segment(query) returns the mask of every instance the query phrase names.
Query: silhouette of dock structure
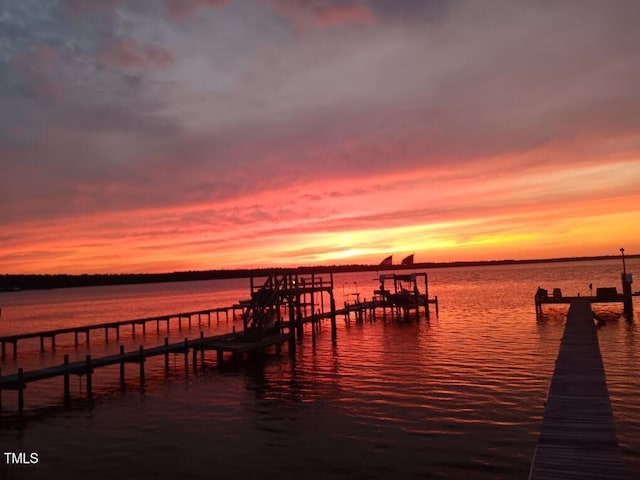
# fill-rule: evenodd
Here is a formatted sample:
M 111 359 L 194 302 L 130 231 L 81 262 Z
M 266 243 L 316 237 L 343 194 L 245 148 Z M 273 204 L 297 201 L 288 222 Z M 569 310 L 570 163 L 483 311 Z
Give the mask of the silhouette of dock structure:
M 597 334 L 589 298 L 571 298 L 565 328 L 547 398 L 541 430 L 530 472 L 530 480 L 566 479 L 604 479 L 615 480 L 628 479 L 617 440 L 615 426 Z
M 85 336 L 85 343 L 89 344 L 91 331 L 104 330 L 104 338 L 108 340 L 110 331 L 115 331 L 116 340 L 120 338 L 120 329 L 131 326 L 133 336 L 135 337 L 138 325 L 143 335 L 146 333 L 148 323 L 156 323 L 156 332 L 159 333 L 163 322 L 166 326 L 167 333 L 170 329 L 171 322 L 177 322 L 180 331 L 184 319 L 191 328 L 193 318 L 197 316 L 198 325 L 202 324 L 202 319 L 206 316 L 208 325 L 211 325 L 211 317 L 214 313 L 218 321 L 222 312 L 228 321 L 229 312 L 243 311 L 245 306 L 237 304 L 227 307 L 223 307 L 158 316 L 104 323 L 93 324 L 19 334 L 4 336 L 0 337 L 1 353 L 3 359 L 6 355 L 7 345 L 11 345 L 13 350 L 13 359 L 18 357 L 18 341 L 39 338 L 41 352 L 45 352 L 45 339 L 49 339 L 52 351 L 56 350 L 56 337 L 67 334 L 73 334 L 75 346 L 79 345 L 80 336 Z
M 535 295 L 534 300 L 537 317 L 541 317 L 543 313 L 543 305 L 548 304 L 570 304 L 577 300 L 586 300 L 589 304 L 598 303 L 615 303 L 622 304 L 625 315 L 628 321 L 632 321 L 634 316 L 633 301 L 633 296 L 640 296 L 640 291 L 632 292 L 633 275 L 627 271 L 624 252 L 625 248 L 621 248 L 622 272 L 620 277 L 621 281 L 622 293 L 619 294 L 616 287 L 604 287 L 596 288 L 596 296 L 593 295 L 593 285 L 589 284 L 590 295 L 584 297 L 576 296 L 564 297 L 560 288 L 554 288 L 551 297 L 546 289 L 539 287 Z
M 202 331 L 199 338 L 191 339 L 185 338 L 183 342 L 171 343 L 165 337 L 163 345 L 124 352 L 124 346 L 120 345 L 120 353 L 97 358 L 87 355 L 84 360 L 69 363 L 69 355 L 64 355 L 64 363 L 26 372 L 20 367 L 16 373 L 0 377 L 0 410 L 2 406 L 2 390 L 17 390 L 18 413 L 22 415 L 24 408 L 24 390 L 28 383 L 59 377 L 63 377 L 63 398 L 66 406 L 70 403 L 69 379 L 71 375 L 86 376 L 86 398 L 91 400 L 93 393 L 93 373 L 97 368 L 120 365 L 120 383 L 125 386 L 125 364 L 136 362 L 139 366 L 139 380 L 141 384 L 145 382 L 145 362 L 149 357 L 164 356 L 165 372 L 169 372 L 169 354 L 184 354 L 185 371 L 189 371 L 189 355 L 194 373 L 198 368 L 198 355 L 203 365 L 206 351 L 216 351 L 218 366 L 224 362 L 224 353 L 230 353 L 234 359 L 244 355 L 260 355 L 264 350 L 274 346 L 279 354 L 283 343 L 288 343 L 289 354 L 295 355 L 297 340 L 301 340 L 304 334 L 304 324 L 312 323 L 312 337 L 315 344 L 319 322 L 329 319 L 331 323 L 331 338 L 335 343 L 337 336 L 336 316 L 344 316 L 347 321 L 354 312 L 358 321 L 362 321 L 367 314 L 374 319 L 376 309 L 383 308 L 383 318 L 388 308 L 398 307 L 384 298 L 375 297 L 368 301 L 356 302 L 337 309 L 335 304 L 333 274 L 327 279 L 314 274 L 307 276 L 290 273 L 268 276 L 262 285 L 255 285 L 254 278 L 250 279 L 250 299 L 233 306 L 116 322 L 82 326 L 1 337 L 3 357 L 5 353 L 5 344 L 13 344 L 13 356 L 17 358 L 17 341 L 30 338 L 40 338 L 40 348 L 44 351 L 44 338 L 51 338 L 52 350 L 55 350 L 55 336 L 74 333 L 75 345 L 78 346 L 78 335 L 84 333 L 89 343 L 89 331 L 104 329 L 106 341 L 110 330 L 115 330 L 118 339 L 120 327 L 131 326 L 134 335 L 139 324 L 144 335 L 148 322 L 156 322 L 156 332 L 160 332 L 161 323 L 166 322 L 167 330 L 172 319 L 180 324 L 185 318 L 191 328 L 193 318 L 197 316 L 199 326 L 204 315 L 211 324 L 211 314 L 227 313 L 241 309 L 244 330 L 227 334 L 205 337 Z M 412 293 L 414 300 L 411 304 L 401 306 L 406 310 L 423 305 L 428 316 L 430 303 L 437 305 L 437 298 L 430 302 L 426 293 L 422 295 L 416 287 Z M 425 303 L 419 303 L 415 298 L 422 298 Z M 428 278 L 423 274 L 426 288 Z

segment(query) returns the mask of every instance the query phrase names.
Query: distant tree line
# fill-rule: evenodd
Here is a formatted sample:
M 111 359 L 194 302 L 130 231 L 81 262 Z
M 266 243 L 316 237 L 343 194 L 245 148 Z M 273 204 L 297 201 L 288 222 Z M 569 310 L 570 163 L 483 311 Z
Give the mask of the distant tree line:
M 293 268 L 224 269 L 220 270 L 190 271 L 163 273 L 90 274 L 73 275 L 69 274 L 8 274 L 0 275 L 0 292 L 34 289 L 45 289 L 128 284 L 194 281 L 200 280 L 223 279 L 255 277 L 264 277 L 274 274 L 280 274 L 290 272 L 301 274 L 322 273 L 337 273 L 392 270 L 415 270 L 429 268 L 458 267 L 558 262 L 613 259 L 619 256 L 599 256 L 597 257 L 577 257 L 531 260 L 504 260 L 465 262 L 429 263 L 419 263 L 409 266 L 394 265 L 390 266 L 354 264 L 347 265 L 309 266 Z M 640 255 L 631 255 L 626 258 L 640 258 Z

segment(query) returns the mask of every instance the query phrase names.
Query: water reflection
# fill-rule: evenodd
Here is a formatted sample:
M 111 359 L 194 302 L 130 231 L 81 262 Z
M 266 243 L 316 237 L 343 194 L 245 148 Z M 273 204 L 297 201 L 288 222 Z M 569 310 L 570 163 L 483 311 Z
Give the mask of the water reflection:
M 228 363 L 220 370 L 213 355 L 207 356 L 207 368 L 196 375 L 185 372 L 181 356 L 173 357 L 169 378 L 164 375 L 162 362 L 149 362 L 144 392 L 138 390 L 133 370 L 125 392 L 120 391 L 116 374 L 107 373 L 95 384 L 98 400 L 94 411 L 72 411 L 32 418 L 18 436 L 11 429 L 0 429 L 0 442 L 17 450 L 42 449 L 50 467 L 59 468 L 69 478 L 79 478 L 99 468 L 112 476 L 204 478 L 214 469 L 221 476 L 248 476 L 285 477 L 298 474 L 308 478 L 385 478 L 393 476 L 447 478 L 525 478 L 536 444 L 546 395 L 564 325 L 565 307 L 546 306 L 542 319 L 536 319 L 532 296 L 540 284 L 584 293 L 590 281 L 597 285 L 620 281 L 616 262 L 585 264 L 538 265 L 435 270 L 430 273 L 430 291 L 440 298 L 440 314 L 402 322 L 378 315 L 374 322 L 338 322 L 338 342 L 333 345 L 328 324 L 319 327 L 315 345 L 308 327 L 295 355 L 268 353 L 263 363 Z M 640 463 L 640 407 L 634 399 L 640 387 L 638 350 L 635 325 L 620 319 L 617 309 L 597 310 L 607 321 L 598 332 L 621 445 L 628 465 L 634 468 Z M 179 291 L 185 310 L 219 304 L 204 282 Z M 360 295 L 367 298 L 376 286 L 371 274 L 336 276 L 336 285 L 357 281 Z M 53 382 L 39 390 L 37 403 L 59 405 L 60 384 Z M 147 291 L 129 295 L 124 310 L 144 309 Z M 120 338 L 134 349 L 138 341 L 152 346 L 163 341 L 156 335 Z M 93 353 L 110 352 L 119 342 L 90 344 Z M 35 364 L 52 358 L 35 352 L 20 359 Z M 174 339 L 200 335 L 197 329 L 170 332 Z M 247 291 L 228 288 L 222 298 L 243 298 Z M 205 333 L 230 331 L 232 321 L 205 329 Z M 49 478 L 43 470 L 31 470 L 32 478 Z M 125 468 L 121 463 L 134 458 L 144 459 Z M 76 347 L 62 344 L 60 351 L 74 353 Z M 77 452 L 81 460 L 70 462 L 69 451 Z M 13 405 L 8 392 L 2 392 L 6 405 Z M 74 391 L 81 398 L 82 386 L 74 383 Z M 12 360 L 6 358 L 2 368 L 13 367 Z M 171 450 L 174 463 L 167 461 L 166 452 Z M 104 296 L 100 308 L 110 303 Z M 34 400 L 30 385 L 27 398 Z M 42 311 L 31 318 L 44 318 Z

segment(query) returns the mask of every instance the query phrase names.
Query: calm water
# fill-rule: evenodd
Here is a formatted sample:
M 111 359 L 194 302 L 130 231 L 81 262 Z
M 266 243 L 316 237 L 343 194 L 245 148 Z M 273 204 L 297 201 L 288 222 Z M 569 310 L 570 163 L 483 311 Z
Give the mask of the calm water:
M 15 392 L 3 392 L 3 413 L 0 440 L 3 451 L 38 452 L 38 465 L 0 467 L 0 477 L 23 478 L 231 478 L 364 478 L 526 478 L 539 433 L 544 402 L 562 333 L 566 307 L 546 306 L 547 316 L 537 322 L 532 297 L 537 287 L 560 287 L 566 295 L 588 294 L 588 286 L 619 286 L 619 261 L 597 262 L 430 270 L 430 293 L 440 298 L 440 316 L 408 322 L 381 321 L 347 325 L 339 318 L 338 345 L 332 345 L 328 322 L 313 346 L 310 331 L 298 347 L 296 358 L 272 353 L 261 366 L 242 363 L 217 369 L 214 352 L 207 356 L 208 369 L 195 375 L 185 372 L 182 356 L 173 357 L 170 377 L 165 377 L 162 358 L 148 360 L 145 388 L 136 383 L 137 365 L 129 365 L 127 390 L 120 391 L 116 368 L 98 370 L 93 378 L 96 400 L 92 408 L 82 400 L 85 386 L 82 378 L 72 377 L 73 410 L 61 409 L 62 379 L 29 385 L 24 398 L 30 412 L 23 426 L 12 420 L 16 407 Z M 247 281 L 208 281 L 199 282 L 8 293 L 0 296 L 0 335 L 88 323 L 96 323 L 228 305 L 248 296 Z M 608 320 L 598 332 L 621 446 L 629 470 L 640 475 L 639 353 L 635 325 L 620 319 L 621 307 L 609 306 L 598 312 Z M 2 373 L 56 363 L 68 352 L 73 358 L 116 352 L 120 342 L 130 350 L 141 344 L 159 345 L 167 332 L 155 333 L 155 325 L 145 337 L 123 329 L 119 343 L 96 332 L 90 346 L 73 347 L 73 336 L 57 338 L 57 352 L 39 353 L 39 341 L 20 344 L 20 358 L 3 360 Z M 368 298 L 376 285 L 373 273 L 334 276 L 337 298 L 357 292 Z M 204 329 L 205 335 L 227 332 L 242 322 L 222 318 Z M 199 336 L 200 328 L 177 330 L 177 323 L 169 334 L 172 340 Z M 630 261 L 627 269 L 640 274 L 640 262 Z M 635 299 L 636 320 L 640 318 L 640 299 Z

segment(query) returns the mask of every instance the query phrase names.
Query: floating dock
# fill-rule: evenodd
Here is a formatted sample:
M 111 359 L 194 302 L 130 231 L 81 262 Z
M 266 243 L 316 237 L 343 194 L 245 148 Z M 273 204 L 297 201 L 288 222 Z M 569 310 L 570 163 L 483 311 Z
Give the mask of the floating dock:
M 540 435 L 530 471 L 530 480 L 569 479 L 580 479 L 619 480 L 628 479 L 617 440 L 615 426 L 597 334 L 589 298 L 584 297 L 571 299 L 565 328 L 547 398 Z

